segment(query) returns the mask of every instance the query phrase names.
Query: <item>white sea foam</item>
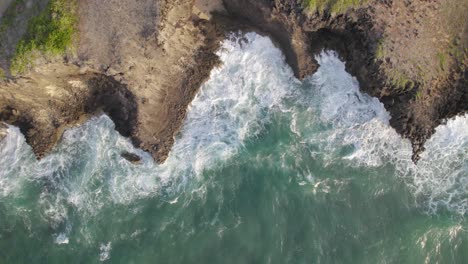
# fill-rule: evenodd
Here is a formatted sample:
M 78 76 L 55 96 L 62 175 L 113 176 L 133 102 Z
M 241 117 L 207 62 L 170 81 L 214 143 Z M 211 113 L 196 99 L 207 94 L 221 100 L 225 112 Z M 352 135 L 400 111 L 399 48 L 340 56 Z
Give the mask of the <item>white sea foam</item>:
M 99 255 L 99 260 L 102 262 L 107 260 L 110 259 L 110 253 L 112 249 L 111 241 L 106 244 L 102 243 L 99 248 L 100 252 Z
M 431 139 L 425 144 L 426 149 L 421 156 L 421 159 L 416 166 L 411 167 L 407 176 L 412 178 L 412 185 L 416 193 L 427 197 L 430 212 L 436 212 L 441 207 L 447 207 L 463 215 L 468 213 L 468 115 L 457 117 L 448 121 L 446 125 L 439 126 Z
M 279 162 L 284 168 L 295 169 L 286 162 L 288 152 L 300 151 L 304 143 L 315 146 L 310 152 L 313 158 L 322 158 L 325 163 L 344 162 L 350 166 L 376 167 L 391 164 L 395 167 L 397 175 L 404 178 L 417 194 L 426 198 L 424 206 L 435 212 L 442 207 L 452 209 L 463 215 L 467 212 L 467 145 L 468 117 L 459 117 L 438 128 L 436 133 L 427 144 L 427 150 L 416 167 L 411 161 L 411 145 L 388 126 L 389 116 L 379 101 L 360 92 L 356 80 L 346 73 L 344 65 L 333 52 L 324 52 L 317 58 L 322 67 L 303 84 L 295 79 L 291 70 L 285 63 L 280 50 L 273 45 L 269 38 L 250 33 L 242 38 L 233 34 L 231 39 L 224 41 L 218 54 L 223 62 L 223 66 L 212 71 L 210 79 L 201 89 L 189 108 L 188 115 L 181 132 L 166 162 L 160 166 L 154 163 L 149 154 L 133 147 L 130 141 L 118 135 L 111 120 L 106 116 L 95 117 L 81 126 L 66 131 L 61 142 L 52 153 L 37 163 L 18 129 L 9 126 L 9 132 L 0 149 L 0 198 L 19 192 L 24 181 L 39 181 L 44 183 L 44 189 L 39 201 L 45 217 L 57 228 L 67 219 L 69 205 L 84 214 L 96 214 L 105 206 L 115 203 L 122 204 L 129 203 L 139 198 L 156 195 L 162 192 L 183 191 L 188 183 L 200 180 L 203 171 L 224 163 L 237 155 L 247 141 L 259 135 L 270 121 L 272 112 L 280 112 L 291 117 L 291 132 L 297 137 L 298 145 L 285 146 Z M 143 165 L 133 165 L 119 156 L 122 151 L 132 151 L 143 157 Z M 309 176 L 314 174 L 313 168 L 308 168 L 303 172 Z M 343 158 L 342 149 L 347 145 L 350 149 Z M 314 183 L 313 175 L 305 180 Z
M 63 244 L 67 244 L 69 243 L 69 239 L 67 235 L 64 233 L 60 233 L 56 236 L 55 241 L 55 243 L 60 245 Z
M 198 177 L 204 168 L 213 166 L 215 162 L 226 159 L 234 155 L 246 140 L 257 135 L 268 120 L 268 113 L 271 108 L 277 108 L 282 106 L 282 101 L 292 93 L 294 80 L 291 70 L 285 64 L 280 51 L 275 48 L 264 48 L 273 46 L 269 39 L 250 32 L 243 43 L 240 37 L 232 36 L 232 40 L 223 42 L 221 50 L 218 54 L 224 63 L 222 67 L 212 71 L 210 79 L 203 87 L 190 106 L 185 124 L 182 133 L 182 137 L 178 138 L 169 158 L 168 163 L 184 161 Z
M 411 161 L 412 148 L 409 141 L 400 137 L 388 124 L 389 116 L 385 111 L 382 104 L 375 99 L 361 93 L 354 79 L 344 71 L 344 64 L 332 53 L 323 53 L 317 58 L 321 66 L 316 74 L 310 80 L 317 86 L 319 95 L 323 98 L 320 103 L 321 115 L 322 120 L 332 125 L 331 131 L 327 133 L 318 139 L 314 136 L 309 139 L 323 143 L 323 149 L 332 152 L 341 146 L 352 145 L 354 149 L 351 153 L 343 158 L 350 161 L 349 166 L 355 166 L 378 167 L 389 163 L 395 166 L 397 176 L 404 178 L 414 191 L 416 196 L 424 197 L 425 206 L 429 212 L 435 213 L 442 208 L 447 208 L 464 216 L 468 211 L 468 115 L 457 117 L 448 121 L 446 125 L 439 126 L 430 140 L 425 144 L 426 149 L 417 165 Z M 338 157 L 332 155 L 331 159 Z
M 0 198 L 17 193 L 21 187 L 22 183 L 27 178 L 23 177 L 18 177 L 18 175 L 23 175 L 28 173 L 29 169 L 34 163 L 33 159 L 34 159 L 29 146 L 25 142 L 24 137 L 17 127 L 8 126 L 6 137 L 0 142 Z
M 351 127 L 362 124 L 374 119 L 377 119 L 386 124 L 387 124 L 390 117 L 378 99 L 367 95 L 360 92 L 357 80 L 350 75 L 345 70 L 345 64 L 339 60 L 337 54 L 331 51 L 324 51 L 316 58 L 320 66 L 317 72 L 311 77 L 311 81 L 315 87 L 317 95 L 322 99 L 317 103 L 320 110 L 320 115 L 323 121 L 333 123 L 334 127 Z
M 128 203 L 142 197 L 157 195 L 164 187 L 163 191 L 183 189 L 186 183 L 191 179 L 196 180 L 204 170 L 228 159 L 237 153 L 247 139 L 255 137 L 269 120 L 269 111 L 283 106 L 282 101 L 291 95 L 295 85 L 300 84 L 293 76 L 290 68 L 286 66 L 280 51 L 276 49 L 268 38 L 251 33 L 242 38 L 233 34 L 232 39 L 223 42 L 219 55 L 224 65 L 211 73 L 211 77 L 190 105 L 186 121 L 166 162 L 161 165 L 155 164 L 147 153 L 134 148 L 129 141 L 116 133 L 112 121 L 105 115 L 93 118 L 81 126 L 70 129 L 64 133 L 62 141 L 53 152 L 39 162 L 35 162 L 29 149 L 24 142 L 24 138 L 16 128 L 11 128 L 0 158 L 6 161 L 2 163 L 1 183 L 6 186 L 1 190 L 7 195 L 15 187 L 14 179 L 30 179 L 46 183 L 42 194 L 39 200 L 45 216 L 55 226 L 59 226 L 67 217 L 67 205 L 71 205 L 83 214 L 94 214 L 110 203 Z M 143 157 L 143 165 L 136 166 L 119 157 L 122 151 L 135 152 Z

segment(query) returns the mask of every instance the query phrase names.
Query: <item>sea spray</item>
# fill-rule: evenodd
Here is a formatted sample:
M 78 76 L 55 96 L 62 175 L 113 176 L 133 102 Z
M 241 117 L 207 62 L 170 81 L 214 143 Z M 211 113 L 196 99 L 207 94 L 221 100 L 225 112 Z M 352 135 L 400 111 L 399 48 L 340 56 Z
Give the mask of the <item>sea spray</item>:
M 460 215 L 465 215 L 468 211 L 468 136 L 468 116 L 459 116 L 450 120 L 444 125 L 439 126 L 431 139 L 425 145 L 426 149 L 417 165 L 411 161 L 412 148 L 409 140 L 401 138 L 389 125 L 390 117 L 378 100 L 360 92 L 356 80 L 346 73 L 344 65 L 333 52 L 322 52 L 317 58 L 320 65 L 318 72 L 309 79 L 315 90 L 314 95 L 320 98 L 318 103 L 314 103 L 320 116 L 320 121 L 332 126 L 328 132 L 318 134 L 324 137 L 317 140 L 316 133 L 298 132 L 311 142 L 322 143 L 322 147 L 327 158 L 324 162 L 335 162 L 339 160 L 349 160 L 348 166 L 377 167 L 392 164 L 395 168 L 395 176 L 403 178 L 414 192 L 417 199 L 422 198 L 422 207 L 430 213 L 434 214 L 440 209 L 445 208 L 456 212 Z M 353 145 L 353 151 L 347 155 L 341 156 L 339 150 L 342 146 Z M 337 155 L 327 155 L 333 152 Z M 318 126 L 319 122 L 313 125 Z
M 270 120 L 272 112 L 279 111 L 291 116 L 291 132 L 301 136 L 299 140 L 319 145 L 319 153 L 327 163 L 350 160 L 350 166 L 380 166 L 389 162 L 396 166 L 397 176 L 408 178 L 408 183 L 418 192 L 428 197 L 432 212 L 440 205 L 448 206 L 462 214 L 466 213 L 467 165 L 466 150 L 468 125 L 465 117 L 458 117 L 437 129 L 436 133 L 426 145 L 427 150 L 417 167 L 410 161 L 411 149 L 409 142 L 400 138 L 388 124 L 389 116 L 379 101 L 360 92 L 356 80 L 345 72 L 345 67 L 334 52 L 322 52 L 317 58 L 321 66 L 316 74 L 305 81 L 305 90 L 286 65 L 279 49 L 275 48 L 269 38 L 248 32 L 242 39 L 234 33 L 229 40 L 224 41 L 218 54 L 223 62 L 223 66 L 213 70 L 210 79 L 203 87 L 190 106 L 187 118 L 166 163 L 161 165 L 155 164 L 148 154 L 134 148 L 128 140 L 121 137 L 114 130 L 114 126 L 107 116 L 95 117 L 83 125 L 66 131 L 61 142 L 52 153 L 39 162 L 33 162 L 31 152 L 17 128 L 11 127 L 1 149 L 2 169 L 0 180 L 2 195 L 7 195 L 14 189 L 18 189 L 21 179 L 30 178 L 46 182 L 52 192 L 40 197 L 53 197 L 86 212 L 94 212 L 109 202 L 128 203 L 138 198 L 156 195 L 162 187 L 183 190 L 181 185 L 200 177 L 205 169 L 227 161 L 238 153 L 247 139 L 256 137 Z M 127 150 L 136 152 L 143 157 L 143 165 L 136 166 L 127 162 L 120 157 L 119 153 Z M 354 150 L 343 158 L 339 154 L 339 148 L 352 144 Z M 304 106 L 308 109 L 304 115 L 294 104 Z M 318 132 L 314 130 L 320 126 L 329 128 Z M 58 199 L 53 193 L 61 193 Z
M 235 34 L 223 42 L 219 53 L 223 65 L 213 71 L 190 106 L 182 129 L 165 164 L 155 164 L 150 155 L 138 149 L 115 131 L 113 122 L 105 115 L 94 117 L 84 124 L 66 131 L 61 142 L 42 160 L 36 161 L 18 128 L 9 126 L 7 136 L 0 144 L 0 214 L 7 221 L 0 223 L 0 244 L 4 235 L 25 223 L 25 235 L 18 231 L 13 238 L 47 245 L 59 255 L 69 251 L 83 262 L 109 261 L 131 261 L 124 256 L 131 256 L 142 263 L 168 259 L 166 253 L 181 263 L 188 256 L 198 256 L 207 262 L 230 256 L 239 263 L 253 259 L 242 254 L 248 252 L 284 262 L 342 262 L 355 254 L 376 254 L 376 259 L 389 258 L 389 262 L 400 262 L 395 252 L 405 251 L 402 242 L 418 256 L 442 259 L 435 249 L 463 247 L 466 236 L 464 218 L 467 212 L 468 116 L 459 116 L 438 127 L 435 134 L 426 144 L 426 150 L 416 166 L 411 160 L 411 144 L 396 133 L 389 125 L 390 117 L 378 100 L 360 92 L 357 81 L 345 71 L 344 64 L 333 51 L 324 51 L 316 57 L 321 66 L 317 73 L 302 82 L 295 79 L 282 54 L 269 38 L 251 32 L 243 36 Z M 120 157 L 123 151 L 136 153 L 143 158 L 141 166 L 133 164 Z M 443 217 L 445 212 L 459 222 L 453 223 L 447 220 L 437 223 L 432 216 Z M 455 251 L 445 259 L 456 260 L 461 253 Z M 409 195 L 418 203 L 416 207 L 405 199 Z M 45 249 L 30 250 L 40 256 Z
M 18 128 L 13 126 L 8 126 L 6 137 L 0 141 L 0 198 L 10 195 L 15 195 L 20 189 L 23 182 L 28 177 L 22 177 L 23 175 L 28 174 L 29 169 L 35 165 L 35 161 L 30 147 L 26 143 L 24 137 Z
M 214 70 L 208 83 L 204 85 L 192 103 L 183 128 L 166 162 L 161 165 L 155 164 L 148 154 L 134 148 L 129 141 L 115 132 L 113 122 L 105 115 L 95 117 L 81 126 L 72 128 L 65 132 L 61 142 L 52 152 L 39 162 L 31 162 L 28 166 L 23 160 L 27 158 L 31 159 L 31 152 L 26 145 L 23 138 L 18 132 L 6 139 L 8 148 L 4 148 L 3 160 L 12 157 L 21 163 L 4 162 L 4 166 L 8 165 L 8 169 L 17 171 L 14 178 L 32 178 L 47 185 L 46 189 L 39 199 L 44 204 L 44 208 L 52 221 L 60 222 L 66 215 L 63 208 L 62 203 L 68 204 L 85 214 L 93 215 L 108 203 L 130 203 L 136 199 L 155 195 L 172 190 L 183 191 L 185 185 L 201 176 L 203 170 L 225 161 L 236 154 L 246 139 L 254 137 L 260 132 L 268 121 L 270 109 L 281 107 L 283 99 L 292 95 L 295 87 L 300 83 L 293 76 L 290 68 L 285 64 L 280 51 L 273 47 L 270 39 L 251 33 L 247 35 L 249 45 L 236 41 L 224 41 L 219 55 L 226 65 Z M 143 157 L 143 165 L 136 166 L 127 162 L 119 156 L 122 151 L 136 152 Z M 29 166 L 27 175 L 19 168 Z M 272 48 L 264 49 L 265 45 Z

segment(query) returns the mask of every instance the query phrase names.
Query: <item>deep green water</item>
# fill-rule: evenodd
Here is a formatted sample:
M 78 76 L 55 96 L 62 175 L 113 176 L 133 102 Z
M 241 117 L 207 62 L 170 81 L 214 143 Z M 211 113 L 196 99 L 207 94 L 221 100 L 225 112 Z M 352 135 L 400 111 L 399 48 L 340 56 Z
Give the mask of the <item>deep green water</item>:
M 468 263 L 468 116 L 459 117 L 438 128 L 417 166 L 410 161 L 411 149 L 409 142 L 400 138 L 388 125 L 389 116 L 377 100 L 360 93 L 356 81 L 344 71 L 344 64 L 332 53 L 324 53 L 318 58 L 321 65 L 318 73 L 303 82 L 295 80 L 280 52 L 267 38 L 252 33 L 247 35 L 247 42 L 234 37 L 225 41 L 219 53 L 225 65 L 215 70 L 190 108 L 187 120 L 166 164 L 155 165 L 148 154 L 136 149 L 114 131 L 112 121 L 106 116 L 96 117 L 82 126 L 67 131 L 62 141 L 49 156 L 38 162 L 16 127 L 10 127 L 8 136 L 0 145 L 0 263 L 364 263 Z M 143 156 L 143 165 L 133 165 L 119 157 L 122 150 L 137 152 Z

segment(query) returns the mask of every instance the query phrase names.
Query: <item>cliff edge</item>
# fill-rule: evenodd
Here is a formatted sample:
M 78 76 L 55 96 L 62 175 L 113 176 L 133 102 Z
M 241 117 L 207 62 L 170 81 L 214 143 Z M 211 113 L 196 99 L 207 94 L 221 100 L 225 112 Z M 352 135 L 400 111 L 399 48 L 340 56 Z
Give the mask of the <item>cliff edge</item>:
M 362 90 L 380 100 L 392 117 L 390 124 L 403 136 L 411 140 L 414 151 L 413 160 L 417 160 L 426 140 L 434 133 L 435 127 L 454 115 L 468 112 L 468 18 L 468 2 L 460 0 L 438 1 L 423 0 L 413 1 L 372 0 L 364 1 L 240 0 L 143 0 L 138 2 L 127 0 L 112 0 L 100 1 L 29 0 L 13 1 L 3 13 L 0 22 L 0 120 L 19 127 L 39 158 L 53 147 L 66 127 L 82 122 L 92 115 L 102 111 L 109 115 L 122 135 L 129 137 L 136 146 L 150 152 L 158 163 L 165 160 L 185 117 L 187 108 L 201 85 L 209 76 L 211 69 L 220 63 L 215 53 L 228 32 L 243 30 L 269 35 L 283 51 L 287 61 L 297 78 L 301 79 L 315 72 L 318 66 L 314 56 L 323 49 L 335 49 L 346 63 L 347 70 L 358 79 Z M 51 26 L 44 31 L 41 23 Z

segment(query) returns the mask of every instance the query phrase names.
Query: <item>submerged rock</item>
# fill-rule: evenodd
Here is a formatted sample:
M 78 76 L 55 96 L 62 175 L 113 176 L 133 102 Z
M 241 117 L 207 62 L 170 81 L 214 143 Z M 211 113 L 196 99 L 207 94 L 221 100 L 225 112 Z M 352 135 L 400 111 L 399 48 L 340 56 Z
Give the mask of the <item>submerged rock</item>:
M 121 157 L 122 157 L 128 161 L 134 164 L 141 164 L 141 157 L 134 153 L 126 152 L 126 151 L 121 153 Z

